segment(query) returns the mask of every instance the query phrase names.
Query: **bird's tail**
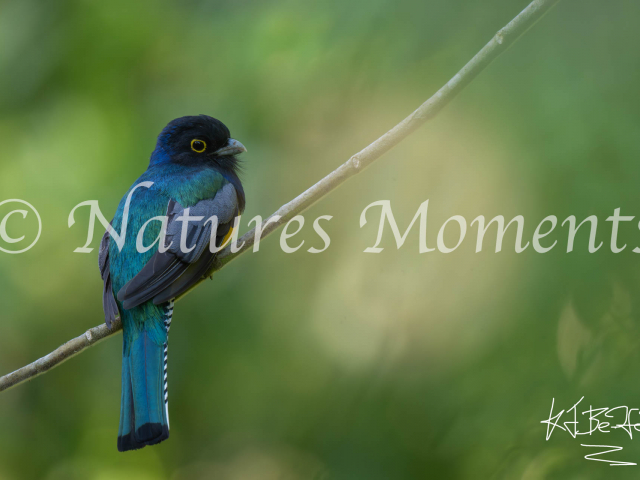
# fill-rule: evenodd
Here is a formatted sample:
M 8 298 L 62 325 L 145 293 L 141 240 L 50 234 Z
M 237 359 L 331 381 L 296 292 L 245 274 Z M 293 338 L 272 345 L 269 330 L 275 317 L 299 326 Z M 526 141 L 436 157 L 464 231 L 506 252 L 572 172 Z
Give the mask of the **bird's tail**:
M 128 352 L 123 352 L 121 414 L 117 445 L 120 452 L 139 449 L 147 445 L 154 445 L 169 437 L 168 393 L 167 386 L 167 357 L 168 347 L 167 343 L 159 344 L 155 341 L 151 332 L 143 328 L 137 337 L 132 341 Z M 168 333 L 173 309 L 173 301 L 167 308 L 167 315 L 164 326 Z

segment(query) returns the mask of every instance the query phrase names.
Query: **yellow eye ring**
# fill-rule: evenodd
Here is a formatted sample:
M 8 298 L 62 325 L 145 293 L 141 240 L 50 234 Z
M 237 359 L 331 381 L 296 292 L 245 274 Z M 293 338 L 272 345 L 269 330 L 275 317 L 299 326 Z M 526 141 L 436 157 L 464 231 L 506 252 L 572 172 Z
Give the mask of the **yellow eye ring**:
M 206 144 L 207 143 L 202 140 L 198 139 L 193 139 L 191 142 L 191 149 L 197 153 L 201 153 L 205 151 L 206 149 Z

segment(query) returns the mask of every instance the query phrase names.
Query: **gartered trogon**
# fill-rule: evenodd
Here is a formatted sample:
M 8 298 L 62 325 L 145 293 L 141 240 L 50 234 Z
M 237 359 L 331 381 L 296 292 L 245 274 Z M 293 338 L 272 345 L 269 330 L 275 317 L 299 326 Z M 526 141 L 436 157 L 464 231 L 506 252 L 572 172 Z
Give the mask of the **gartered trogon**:
M 185 294 L 201 280 L 211 266 L 216 254 L 215 249 L 229 240 L 235 220 L 244 210 L 245 196 L 238 174 L 237 155 L 247 150 L 240 142 L 231 138 L 228 128 L 220 121 L 209 116 L 199 115 L 178 118 L 170 122 L 160 133 L 147 169 L 124 196 L 111 223 L 114 232 L 119 232 L 120 245 L 107 231 L 102 240 L 99 257 L 100 270 L 104 284 L 103 301 L 106 323 L 110 326 L 119 316 L 123 327 L 122 387 L 120 422 L 117 445 L 120 451 L 134 450 L 163 441 L 169 437 L 167 370 L 168 333 L 173 313 L 174 301 Z

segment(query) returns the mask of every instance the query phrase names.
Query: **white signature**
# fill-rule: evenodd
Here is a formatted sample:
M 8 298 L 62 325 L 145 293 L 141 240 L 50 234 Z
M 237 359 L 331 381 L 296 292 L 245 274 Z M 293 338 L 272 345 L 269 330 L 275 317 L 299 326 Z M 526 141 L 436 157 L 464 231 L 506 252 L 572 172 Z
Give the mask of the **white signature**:
M 554 408 L 555 398 L 552 402 L 549 418 L 540 422 L 547 425 L 546 440 L 548 441 L 556 428 L 569 433 L 574 439 L 579 435 L 590 435 L 596 432 L 609 433 L 615 429 L 623 429 L 632 440 L 634 431 L 640 432 L 640 423 L 632 423 L 631 419 L 632 415 L 640 422 L 640 409 L 625 406 L 596 408 L 590 405 L 588 410 L 581 411 L 581 415 L 588 415 L 588 430 L 579 431 L 578 406 L 584 398 L 584 396 L 568 410 L 562 410 L 554 415 Z M 584 447 L 607 449 L 585 455 L 584 459 L 596 461 L 605 462 L 612 466 L 637 465 L 637 463 L 603 459 L 595 457 L 623 450 L 622 446 L 602 445 L 594 445 L 580 444 Z M 560 418 L 565 415 L 572 419 L 561 423 Z

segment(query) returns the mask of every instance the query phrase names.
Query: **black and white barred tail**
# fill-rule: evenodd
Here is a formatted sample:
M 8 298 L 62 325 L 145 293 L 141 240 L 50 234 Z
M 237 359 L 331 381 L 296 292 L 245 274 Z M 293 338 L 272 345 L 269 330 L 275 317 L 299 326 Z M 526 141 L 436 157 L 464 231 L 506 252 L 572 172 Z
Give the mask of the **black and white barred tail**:
M 169 426 L 168 398 L 168 372 L 167 368 L 168 362 L 168 334 L 170 330 L 174 306 L 174 301 L 172 298 L 169 302 L 165 310 L 165 315 L 164 324 L 167 334 L 167 341 L 164 345 L 164 360 L 163 367 L 164 389 L 164 398 L 165 410 L 167 422 L 167 426 Z

